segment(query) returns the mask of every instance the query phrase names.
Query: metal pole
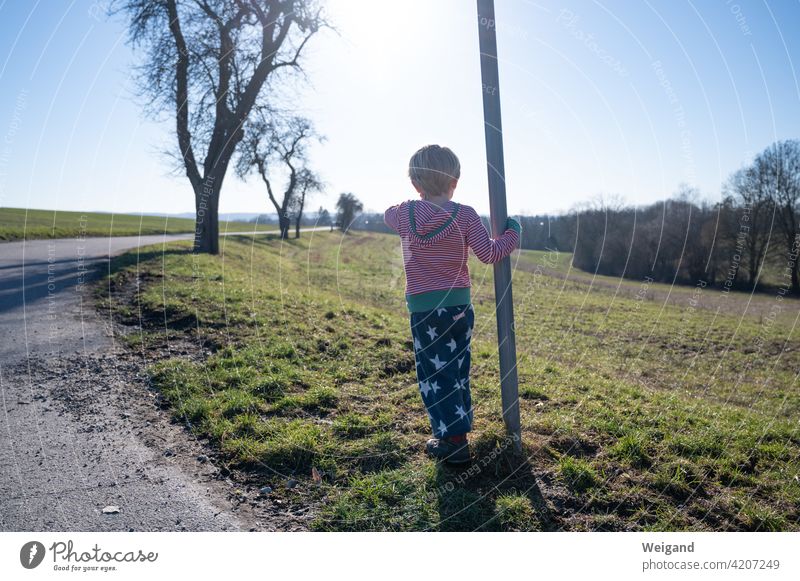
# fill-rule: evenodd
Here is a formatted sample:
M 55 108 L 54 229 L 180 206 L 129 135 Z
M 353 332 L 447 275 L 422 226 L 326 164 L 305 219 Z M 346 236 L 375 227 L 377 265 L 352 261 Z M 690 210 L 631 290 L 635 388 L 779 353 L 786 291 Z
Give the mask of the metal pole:
M 507 218 L 503 149 L 495 18 L 493 0 L 477 0 L 481 73 L 490 207 L 490 220 L 493 237 L 497 237 L 504 232 Z M 494 275 L 501 389 L 503 417 L 507 433 L 512 436 L 515 450 L 521 450 L 520 418 L 511 275 L 510 259 L 507 257 L 494 265 Z

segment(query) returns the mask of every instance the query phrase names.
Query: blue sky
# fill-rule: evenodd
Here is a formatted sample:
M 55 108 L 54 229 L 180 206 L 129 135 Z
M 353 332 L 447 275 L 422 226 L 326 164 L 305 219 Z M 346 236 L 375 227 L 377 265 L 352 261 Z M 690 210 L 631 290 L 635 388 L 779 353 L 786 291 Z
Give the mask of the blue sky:
M 496 0 L 497 23 L 509 212 L 563 212 L 598 195 L 618 195 L 635 204 L 666 198 L 684 181 L 699 188 L 706 200 L 717 200 L 726 176 L 774 140 L 800 136 L 800 41 L 795 23 L 800 22 L 800 1 L 684 1 Z M 170 164 L 159 151 L 174 147 L 173 121 L 144 121 L 128 71 L 137 57 L 125 43 L 125 21 L 103 15 L 104 0 L 0 0 L 0 206 L 124 212 L 184 212 L 194 208 L 187 178 L 169 174 Z M 462 159 L 462 178 L 455 198 L 488 212 L 475 6 L 472 0 L 416 0 L 405 2 L 329 1 L 329 13 L 340 34 L 325 33 L 314 39 L 306 55 L 307 82 L 284 88 L 328 139 L 313 150 L 313 163 L 328 183 L 328 191 L 309 204 L 332 208 L 339 191 L 352 191 L 373 211 L 415 196 L 405 177 L 407 160 L 416 148 L 429 142 L 450 145 Z M 270 212 L 262 184 L 227 178 L 221 201 L 222 212 Z

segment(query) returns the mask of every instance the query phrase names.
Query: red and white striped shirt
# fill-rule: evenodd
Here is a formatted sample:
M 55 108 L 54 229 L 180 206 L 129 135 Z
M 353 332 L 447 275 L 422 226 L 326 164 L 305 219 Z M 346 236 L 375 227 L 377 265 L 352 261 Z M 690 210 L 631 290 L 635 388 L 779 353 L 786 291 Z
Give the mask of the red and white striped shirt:
M 413 200 L 386 209 L 384 217 L 385 223 L 400 235 L 405 266 L 407 298 L 433 291 L 468 289 L 471 285 L 467 260 L 470 247 L 482 263 L 495 263 L 509 255 L 518 246 L 519 234 L 513 229 L 507 229 L 498 239 L 492 239 L 474 209 L 469 206 L 449 201 L 440 206 L 424 200 Z

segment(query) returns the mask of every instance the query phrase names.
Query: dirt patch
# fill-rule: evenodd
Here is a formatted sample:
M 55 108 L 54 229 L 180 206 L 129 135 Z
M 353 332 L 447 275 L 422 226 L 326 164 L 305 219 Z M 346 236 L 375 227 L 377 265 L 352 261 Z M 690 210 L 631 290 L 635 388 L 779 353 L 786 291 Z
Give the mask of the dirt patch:
M 56 363 L 32 359 L 24 371 L 33 384 L 48 383 L 56 387 L 51 389 L 48 404 L 75 420 L 79 432 L 91 433 L 103 440 L 103 447 L 109 450 L 124 449 L 132 439 L 152 453 L 139 466 L 128 466 L 142 459 L 141 451 L 134 460 L 124 454 L 113 455 L 116 473 L 161 485 L 159 473 L 165 471 L 178 471 L 189 477 L 200 489 L 205 488 L 206 497 L 218 508 L 219 513 L 234 516 L 241 530 L 262 531 L 283 531 L 306 530 L 311 513 L 303 490 L 292 490 L 290 494 L 261 494 L 260 489 L 266 484 L 227 466 L 216 454 L 213 448 L 195 437 L 182 425 L 171 418 L 159 394 L 149 387 L 143 366 L 136 355 L 119 349 L 111 353 L 97 354 L 70 360 L 60 360 Z M 168 504 L 169 499 L 158 498 L 159 487 L 153 487 L 153 502 Z M 173 530 L 190 530 L 177 520 Z M 86 456 L 99 462 L 99 454 L 90 452 Z

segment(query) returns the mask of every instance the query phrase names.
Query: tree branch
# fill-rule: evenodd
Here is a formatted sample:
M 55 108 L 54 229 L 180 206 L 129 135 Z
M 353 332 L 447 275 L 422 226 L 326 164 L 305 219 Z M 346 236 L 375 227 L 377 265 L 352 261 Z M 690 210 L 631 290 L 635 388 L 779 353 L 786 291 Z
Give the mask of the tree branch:
M 189 52 L 181 29 L 176 0 L 166 0 L 170 31 L 173 37 L 178 54 L 175 77 L 176 81 L 176 126 L 179 145 L 188 177 L 196 192 L 201 186 L 202 180 L 198 170 L 191 142 L 191 134 L 189 128 L 188 76 L 189 62 Z

